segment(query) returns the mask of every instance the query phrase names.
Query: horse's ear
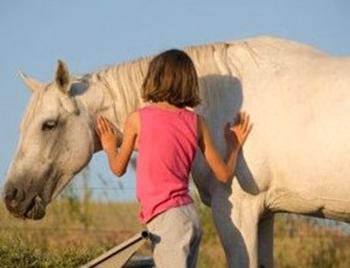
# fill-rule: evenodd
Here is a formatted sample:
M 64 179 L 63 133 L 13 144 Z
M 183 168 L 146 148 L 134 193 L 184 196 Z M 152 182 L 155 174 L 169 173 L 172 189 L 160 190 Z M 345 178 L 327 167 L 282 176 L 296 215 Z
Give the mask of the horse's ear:
M 40 89 L 44 87 L 44 84 L 36 80 L 35 79 L 28 76 L 20 70 L 18 71 L 19 75 L 26 86 L 33 91 L 39 90 Z
M 69 90 L 70 80 L 69 70 L 68 69 L 66 65 L 62 60 L 58 60 L 58 64 L 56 72 L 55 79 L 57 85 L 60 91 L 64 93 L 65 94 L 67 94 Z

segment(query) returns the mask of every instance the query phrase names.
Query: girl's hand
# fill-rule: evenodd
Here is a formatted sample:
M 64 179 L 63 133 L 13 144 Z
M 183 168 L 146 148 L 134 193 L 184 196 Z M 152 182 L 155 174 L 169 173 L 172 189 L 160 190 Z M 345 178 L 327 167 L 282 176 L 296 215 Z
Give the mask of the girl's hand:
M 105 118 L 99 115 L 98 115 L 96 119 L 96 131 L 100 140 L 103 150 L 107 152 L 110 151 L 116 150 L 118 142 L 118 137 L 117 132 L 115 128 L 112 123 Z
M 239 113 L 236 118 L 235 123 L 232 125 L 228 123 L 226 126 L 225 131 L 225 138 L 228 145 L 236 145 L 237 149 L 240 149 L 244 144 L 252 128 L 252 125 L 249 120 L 249 115 L 245 112 L 239 112 Z

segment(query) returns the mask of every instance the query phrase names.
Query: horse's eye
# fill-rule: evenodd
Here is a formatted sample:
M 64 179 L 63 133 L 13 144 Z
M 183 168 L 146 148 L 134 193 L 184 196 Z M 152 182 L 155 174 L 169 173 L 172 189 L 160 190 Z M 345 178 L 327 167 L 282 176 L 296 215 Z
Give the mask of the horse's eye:
M 54 129 L 57 125 L 57 121 L 53 120 L 48 120 L 44 122 L 42 126 L 42 130 L 44 131 L 48 131 Z

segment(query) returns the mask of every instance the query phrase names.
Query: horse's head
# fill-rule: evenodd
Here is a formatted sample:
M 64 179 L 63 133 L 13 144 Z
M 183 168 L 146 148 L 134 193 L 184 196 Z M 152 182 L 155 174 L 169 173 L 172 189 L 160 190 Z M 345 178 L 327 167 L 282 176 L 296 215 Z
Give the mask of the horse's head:
M 79 85 L 72 82 L 67 68 L 63 62 L 59 61 L 54 81 L 47 84 L 40 83 L 23 75 L 24 82 L 32 91 L 32 96 L 21 124 L 20 135 L 15 156 L 8 170 L 4 192 L 4 197 L 7 209 L 16 216 L 24 218 L 39 219 L 44 217 L 47 204 L 63 189 L 76 173 L 80 171 L 90 160 L 94 151 L 95 136 L 93 119 L 88 112 L 74 96 L 79 93 Z

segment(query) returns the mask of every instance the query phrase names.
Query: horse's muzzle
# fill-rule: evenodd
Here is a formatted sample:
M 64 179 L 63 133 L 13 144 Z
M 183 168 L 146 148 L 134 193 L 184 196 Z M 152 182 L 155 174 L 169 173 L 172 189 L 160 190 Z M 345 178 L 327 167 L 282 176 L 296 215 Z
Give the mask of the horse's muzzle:
M 4 201 L 7 208 L 10 213 L 17 217 L 21 218 L 25 218 L 37 220 L 42 218 L 45 216 L 46 204 L 43 200 L 39 195 L 27 195 L 24 189 L 11 183 L 7 183 L 5 186 L 4 197 Z

